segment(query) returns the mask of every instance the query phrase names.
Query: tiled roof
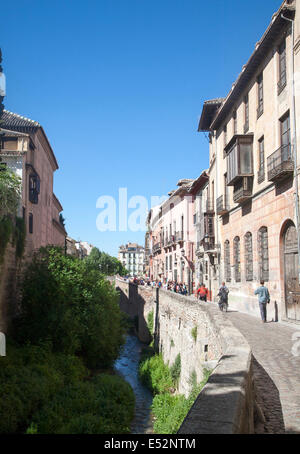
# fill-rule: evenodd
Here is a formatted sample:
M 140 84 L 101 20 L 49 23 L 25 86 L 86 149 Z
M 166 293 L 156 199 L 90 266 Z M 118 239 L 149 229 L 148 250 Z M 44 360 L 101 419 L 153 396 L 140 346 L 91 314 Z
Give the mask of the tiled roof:
M 35 121 L 22 116 L 15 113 L 9 112 L 11 111 L 4 110 L 1 119 L 1 127 L 4 128 L 17 131 L 19 130 L 30 129 L 34 129 L 42 126 L 37 122 Z

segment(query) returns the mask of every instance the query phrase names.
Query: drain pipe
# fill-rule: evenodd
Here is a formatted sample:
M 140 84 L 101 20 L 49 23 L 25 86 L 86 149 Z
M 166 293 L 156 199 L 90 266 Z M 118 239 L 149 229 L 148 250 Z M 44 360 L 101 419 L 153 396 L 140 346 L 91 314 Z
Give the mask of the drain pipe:
M 297 235 L 298 262 L 298 281 L 300 285 L 300 247 L 299 214 L 299 197 L 298 182 L 297 159 L 297 147 L 296 124 L 296 113 L 295 90 L 294 65 L 294 20 L 288 18 L 281 14 L 281 17 L 286 20 L 292 24 L 292 34 L 291 57 L 292 79 L 292 112 L 293 134 L 293 143 L 294 167 L 295 189 L 296 194 L 295 201 L 295 212 Z

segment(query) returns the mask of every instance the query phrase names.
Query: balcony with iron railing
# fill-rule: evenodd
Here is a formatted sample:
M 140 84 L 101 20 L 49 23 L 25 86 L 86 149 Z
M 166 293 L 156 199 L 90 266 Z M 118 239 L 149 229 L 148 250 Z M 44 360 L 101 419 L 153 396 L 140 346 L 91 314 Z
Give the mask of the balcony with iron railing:
M 220 216 L 227 214 L 229 210 L 229 205 L 227 201 L 225 196 L 221 195 L 217 200 L 217 215 L 221 215 Z
M 245 202 L 251 198 L 252 197 L 253 189 L 253 181 L 252 177 L 243 177 L 243 178 L 235 187 L 234 185 L 233 200 L 234 202 L 239 204 Z
M 292 158 L 291 144 L 286 144 L 288 145 L 283 145 L 277 150 L 273 153 L 267 158 L 267 165 L 268 181 L 275 181 L 280 180 L 288 176 L 293 174 L 294 170 L 294 164 Z
M 161 251 L 161 242 L 159 242 L 155 244 L 154 243 L 153 250 L 154 253 L 159 251 L 160 249 Z

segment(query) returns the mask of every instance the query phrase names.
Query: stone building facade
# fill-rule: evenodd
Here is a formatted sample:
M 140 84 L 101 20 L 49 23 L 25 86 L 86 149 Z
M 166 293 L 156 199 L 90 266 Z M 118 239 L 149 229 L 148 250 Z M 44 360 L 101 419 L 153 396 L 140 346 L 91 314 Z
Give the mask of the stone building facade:
M 261 279 L 265 281 L 271 295 L 269 314 L 273 319 L 300 320 L 299 251 L 299 201 L 298 194 L 300 135 L 298 126 L 300 115 L 300 0 L 284 2 L 274 15 L 269 26 L 256 46 L 254 51 L 226 98 L 216 99 L 205 102 L 199 124 L 199 131 L 209 132 L 210 144 L 209 192 L 213 194 L 215 209 L 215 230 L 220 253 L 216 278 L 218 285 L 224 279 L 230 291 L 229 305 L 258 316 L 259 309 L 254 292 Z
M 17 216 L 24 219 L 26 232 L 24 259 L 29 260 L 33 252 L 43 246 L 54 245 L 65 247 L 66 231 L 59 215 L 63 209 L 53 190 L 53 174 L 59 168 L 54 154 L 45 132 L 39 123 L 8 111 L 4 110 L 1 120 L 0 138 L 1 142 L 0 152 L 1 164 L 12 170 L 21 180 L 21 197 Z M 13 246 L 8 245 L 1 269 L 0 282 L 0 326 L 2 330 L 6 329 L 8 319 L 12 314 L 12 307 L 16 294 L 16 286 L 18 278 L 21 272 L 22 264 L 17 260 Z
M 145 252 L 144 248 L 136 243 L 128 243 L 128 244 L 120 246 L 118 254 L 118 259 L 122 264 L 128 271 L 130 276 L 134 276 L 141 277 L 144 275 L 144 262 Z

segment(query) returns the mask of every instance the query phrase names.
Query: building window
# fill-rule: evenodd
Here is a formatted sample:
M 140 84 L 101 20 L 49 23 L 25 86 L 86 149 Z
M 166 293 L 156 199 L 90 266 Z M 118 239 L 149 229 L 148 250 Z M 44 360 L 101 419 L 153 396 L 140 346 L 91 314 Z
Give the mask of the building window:
M 262 73 L 258 76 L 257 80 L 258 88 L 258 101 L 257 114 L 257 118 L 258 118 L 262 115 L 263 111 L 263 73 Z
M 258 232 L 258 254 L 259 276 L 259 280 L 268 281 L 269 279 L 269 265 L 268 242 L 268 232 L 267 227 L 261 227 L 259 231 Z
M 284 39 L 283 41 L 279 47 L 278 51 L 279 55 L 279 71 L 278 92 L 278 96 L 286 86 L 287 79 L 286 68 L 286 43 Z
M 237 113 L 236 109 L 233 113 L 233 133 L 234 135 L 237 134 Z
M 227 126 L 225 125 L 223 129 L 224 139 L 224 147 L 226 146 L 227 142 Z
M 168 256 L 166 256 L 165 268 L 167 272 L 168 270 Z
M 281 141 L 281 145 L 282 147 L 286 146 L 286 147 L 290 145 L 290 119 L 289 114 L 288 112 L 280 121 L 280 129 Z
M 226 240 L 224 244 L 224 264 L 225 270 L 224 268 L 225 280 L 228 282 L 232 281 L 231 280 L 231 276 L 230 257 L 230 244 L 228 240 Z
M 29 201 L 34 204 L 37 204 L 38 202 L 38 196 L 40 192 L 40 181 L 39 177 L 35 174 L 31 174 L 29 177 Z
M 247 94 L 244 98 L 244 121 L 245 119 L 244 126 L 244 134 L 246 134 L 248 132 L 249 128 L 249 95 Z
M 241 280 L 241 274 L 240 255 L 240 239 L 239 237 L 235 237 L 234 239 L 233 246 L 234 260 L 235 280 L 236 282 L 240 282 Z
M 261 183 L 265 178 L 265 161 L 264 142 L 264 137 L 263 137 L 258 141 L 259 151 L 259 162 L 258 179 L 258 183 Z
M 33 232 L 33 214 L 31 213 L 29 213 L 29 233 L 32 234 Z
M 169 258 L 169 268 L 171 272 L 172 270 L 172 255 L 170 255 Z
M 228 185 L 234 185 L 236 181 L 240 179 L 244 176 L 253 176 L 253 171 L 252 154 L 253 136 L 251 135 L 244 135 L 239 136 L 235 136 L 229 143 L 225 150 L 227 157 L 227 177 Z
M 244 238 L 245 254 L 245 273 L 246 281 L 252 281 L 253 279 L 253 253 L 252 234 L 249 232 L 247 232 Z

